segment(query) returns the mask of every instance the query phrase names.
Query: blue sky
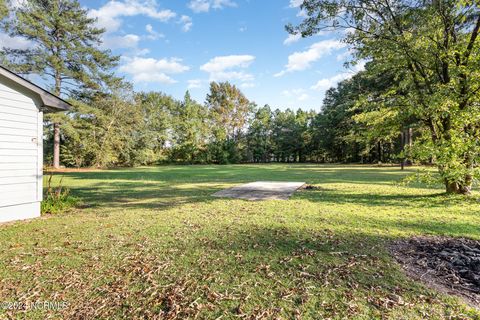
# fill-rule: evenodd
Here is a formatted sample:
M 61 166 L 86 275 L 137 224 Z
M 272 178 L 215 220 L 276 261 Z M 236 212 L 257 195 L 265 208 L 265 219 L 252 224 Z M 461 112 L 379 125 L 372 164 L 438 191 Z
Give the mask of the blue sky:
M 345 69 L 343 65 L 349 58 L 348 48 L 340 41 L 341 32 L 330 32 L 317 35 L 307 39 L 290 38 L 283 26 L 289 22 L 296 23 L 301 21 L 302 13 L 298 7 L 300 1 L 296 0 L 150 0 L 128 0 L 106 1 L 80 0 L 81 4 L 90 10 L 90 15 L 98 19 L 98 24 L 106 29 L 103 46 L 122 56 L 118 72 L 132 82 L 136 90 L 158 90 L 180 99 L 188 88 L 196 101 L 203 102 L 208 91 L 209 81 L 229 81 L 239 86 L 248 98 L 260 105 L 269 104 L 275 108 L 299 108 L 320 110 L 325 90 L 340 80 L 350 77 L 357 70 Z

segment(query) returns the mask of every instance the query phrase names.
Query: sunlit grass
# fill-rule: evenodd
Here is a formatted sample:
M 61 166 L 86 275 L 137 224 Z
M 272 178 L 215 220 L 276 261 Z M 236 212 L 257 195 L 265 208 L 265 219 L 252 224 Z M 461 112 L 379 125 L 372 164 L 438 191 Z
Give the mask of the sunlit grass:
M 70 303 L 66 310 L 29 312 L 28 316 L 43 319 L 46 314 L 62 318 L 126 318 L 141 317 L 214 319 L 221 316 L 226 320 L 253 317 L 293 319 L 346 318 L 370 319 L 384 316 L 391 319 L 460 318 L 475 317 L 476 313 L 457 299 L 439 294 L 407 278 L 387 252 L 387 245 L 394 239 L 422 234 L 462 236 L 480 239 L 479 201 L 444 195 L 442 187 L 401 187 L 397 183 L 414 168 L 403 172 L 397 167 L 290 165 L 237 165 L 233 166 L 170 166 L 100 171 L 63 173 L 63 183 L 87 205 L 69 214 L 0 226 L 0 300 L 64 300 Z M 319 188 L 299 192 L 289 201 L 251 202 L 210 197 L 214 192 L 236 184 L 258 180 L 281 181 L 304 181 Z M 17 311 L 12 316 L 22 317 Z

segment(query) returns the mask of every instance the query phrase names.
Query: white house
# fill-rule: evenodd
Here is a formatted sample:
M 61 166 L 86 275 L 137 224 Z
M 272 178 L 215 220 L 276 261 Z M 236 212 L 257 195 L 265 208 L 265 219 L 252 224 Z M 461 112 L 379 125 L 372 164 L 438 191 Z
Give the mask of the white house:
M 43 135 L 43 113 L 68 110 L 70 106 L 67 102 L 53 95 L 25 79 L 0 66 L 0 222 L 31 218 L 40 216 L 40 204 L 42 200 Z

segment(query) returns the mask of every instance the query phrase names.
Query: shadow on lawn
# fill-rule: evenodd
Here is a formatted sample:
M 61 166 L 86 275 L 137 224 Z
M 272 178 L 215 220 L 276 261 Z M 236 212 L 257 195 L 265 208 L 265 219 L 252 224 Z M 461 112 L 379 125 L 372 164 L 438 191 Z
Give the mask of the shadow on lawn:
M 328 204 L 358 204 L 371 207 L 382 207 L 391 206 L 409 208 L 407 207 L 417 208 L 422 207 L 426 208 L 445 207 L 456 204 L 460 202 L 458 197 L 446 195 L 442 190 L 435 191 L 429 194 L 418 193 L 410 194 L 403 194 L 400 189 L 395 193 L 384 194 L 378 193 L 367 193 L 359 188 L 359 192 L 355 192 L 341 191 L 332 189 L 321 188 L 313 191 L 301 191 L 296 194 L 296 199 L 304 199 L 309 201 Z M 461 201 L 466 201 L 462 197 Z
M 217 199 L 210 196 L 223 188 L 206 187 L 202 185 L 185 187 L 177 185 L 160 185 L 146 184 L 134 182 L 124 182 L 120 183 L 116 182 L 106 183 L 98 183 L 92 186 L 73 188 L 72 194 L 84 200 L 88 206 L 101 207 L 144 209 L 167 209 L 172 207 L 189 203 L 200 203 L 210 202 Z
M 294 164 L 290 165 L 246 165 L 224 166 L 165 166 L 85 172 L 68 172 L 60 174 L 73 180 L 81 181 L 78 186 L 72 189 L 73 194 L 85 200 L 88 205 L 118 208 L 166 209 L 188 203 L 212 202 L 219 199 L 210 196 L 229 185 L 261 180 L 282 181 L 304 181 L 310 184 L 320 185 L 330 183 L 358 184 L 359 193 L 337 190 L 322 188 L 318 190 L 297 193 L 294 199 L 300 199 L 327 204 L 358 204 L 370 207 L 392 206 L 415 207 L 439 207 L 449 205 L 455 201 L 444 197 L 439 191 L 430 195 L 418 194 L 403 194 L 399 191 L 393 194 L 367 193 L 362 190 L 362 185 L 392 185 L 410 172 L 408 170 L 403 172 L 396 168 L 379 168 L 358 166 L 301 165 Z
M 292 164 L 288 165 L 243 165 L 221 166 L 165 166 L 127 169 L 116 169 L 103 171 L 81 172 L 67 172 L 61 174 L 74 179 L 89 180 L 100 180 L 104 181 L 115 180 L 170 182 L 170 183 L 187 182 L 193 183 L 200 182 L 249 182 L 262 180 L 285 181 L 304 181 L 308 183 L 327 183 L 390 184 L 399 180 L 413 171 L 401 171 L 397 167 L 387 168 L 377 168 L 351 165 L 346 166 L 313 165 Z
M 362 295 L 374 288 L 377 295 L 386 296 L 394 291 L 416 295 L 429 293 L 419 287 L 412 286 L 411 282 L 401 274 L 400 267 L 392 267 L 392 260 L 386 248 L 395 238 L 385 235 L 349 232 L 338 232 L 328 229 L 298 229 L 290 227 L 267 227 L 254 224 L 249 225 L 227 227 L 217 231 L 213 237 L 202 236 L 201 229 L 196 231 L 195 240 L 191 239 L 192 230 L 187 228 L 182 233 L 176 234 L 180 238 L 185 237 L 179 245 L 182 252 L 202 252 L 206 259 L 185 260 L 179 261 L 180 264 L 189 263 L 215 269 L 217 269 L 220 262 L 224 277 L 241 272 L 255 274 L 255 286 L 272 285 L 271 281 L 282 284 L 287 282 L 297 289 L 312 288 L 320 295 L 331 288 L 340 295 L 345 291 L 353 290 Z M 218 256 L 218 252 L 230 253 L 217 260 L 215 264 L 204 262 Z M 236 282 L 237 278 L 225 280 Z
M 72 190 L 72 194 L 85 200 L 89 206 L 114 207 L 144 209 L 167 209 L 172 207 L 189 203 L 208 203 L 225 198 L 214 198 L 212 194 L 225 188 L 225 185 L 199 184 L 186 186 L 182 184 L 164 184 L 129 182 L 105 182 L 86 187 L 77 187 Z M 345 204 L 360 205 L 368 207 L 376 207 L 399 206 L 405 208 L 430 208 L 445 207 L 457 203 L 458 199 L 447 197 L 442 192 L 429 195 L 417 194 L 404 195 L 400 194 L 387 195 L 383 194 L 351 193 L 323 188 L 315 191 L 298 191 L 294 196 L 294 200 L 305 200 L 324 204 L 340 205 Z

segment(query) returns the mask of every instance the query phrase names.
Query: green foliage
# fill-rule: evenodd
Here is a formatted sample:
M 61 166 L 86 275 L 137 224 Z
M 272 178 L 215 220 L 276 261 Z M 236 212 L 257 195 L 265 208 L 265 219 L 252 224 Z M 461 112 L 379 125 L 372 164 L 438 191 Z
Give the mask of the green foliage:
M 20 37 L 34 42 L 36 44 L 26 49 L 16 49 L 4 48 L 5 53 L 9 59 L 9 66 L 20 73 L 35 73 L 48 78 L 52 81 L 53 93 L 58 95 L 80 90 L 102 90 L 101 85 L 112 80 L 111 68 L 117 64 L 118 57 L 112 56 L 110 50 L 100 50 L 97 45 L 101 43 L 101 36 L 105 30 L 95 27 L 95 19 L 89 17 L 86 9 L 82 8 L 79 2 L 75 0 L 44 1 L 40 0 L 27 0 L 13 10 L 15 18 L 9 26 L 9 35 L 16 37 Z
M 53 176 L 51 173 L 48 178 L 44 198 L 41 204 L 41 214 L 60 214 L 66 212 L 70 209 L 74 207 L 79 203 L 79 199 L 70 195 L 70 189 L 62 185 L 63 177 L 61 178 L 56 186 L 54 186 L 52 180 Z
M 183 101 L 175 103 L 175 107 L 171 109 L 172 113 L 171 117 L 172 125 L 172 141 L 173 145 L 170 154 L 170 160 L 185 163 L 203 163 L 206 146 L 206 141 L 209 136 L 210 130 L 208 126 L 209 117 L 207 108 L 193 100 L 187 90 Z
M 294 156 L 295 146 L 296 141 L 293 134 L 295 125 L 295 114 L 292 110 L 288 109 L 283 112 L 277 109 L 274 113 L 274 118 L 273 123 L 272 134 L 273 156 L 278 161 L 284 162 L 288 162 Z
M 345 80 L 339 83 L 336 88 L 329 89 L 326 93 L 321 112 L 316 115 L 312 121 L 311 130 L 313 155 L 318 161 L 329 162 L 360 162 L 364 163 L 383 162 L 396 162 L 402 146 L 399 137 L 401 131 L 400 121 L 392 121 L 392 115 L 378 110 L 376 94 L 391 83 L 391 75 L 385 74 L 381 77 L 372 77 L 368 71 L 373 67 L 373 63 L 366 63 L 366 70 L 358 73 L 350 79 Z M 370 94 L 369 99 L 364 98 Z
M 429 187 L 433 187 L 437 186 L 443 182 L 440 176 L 425 168 L 417 169 L 416 172 L 410 174 L 401 179 L 399 185 L 404 186 L 414 185 L 417 184 L 424 185 Z
M 8 14 L 8 10 L 7 1 L 5 0 L 0 0 L 0 20 L 4 19 Z
M 288 31 L 306 36 L 313 35 L 324 29 L 347 29 L 355 31 L 346 33 L 345 40 L 356 48 L 356 59 L 369 59 L 375 64 L 368 72 L 371 77 L 381 79 L 386 70 L 393 74 L 393 78 L 385 88 L 379 87 L 359 99 L 366 114 L 357 118 L 375 132 L 385 127 L 415 125 L 422 136 L 414 145 L 417 154 L 427 154 L 436 162 L 448 192 L 469 193 L 474 180 L 478 178 L 477 161 L 480 150 L 480 95 L 480 49 L 478 36 L 480 31 L 480 9 L 477 1 L 387 1 L 383 2 L 356 0 L 304 0 L 302 7 L 307 13 L 307 18 L 298 26 L 287 26 Z M 380 121 L 371 121 L 380 117 Z
M 135 95 L 135 103 L 130 106 L 130 112 L 137 113 L 137 122 L 135 126 L 130 128 L 131 137 L 134 141 L 134 147 L 131 151 L 130 161 L 130 165 L 142 165 L 151 164 L 163 160 L 167 157 L 165 147 L 169 138 L 169 130 L 171 130 L 172 112 L 177 106 L 177 102 L 170 96 L 160 93 L 152 92 L 150 93 L 140 93 Z
M 135 96 L 129 85 L 124 85 L 114 88 L 110 94 L 102 94 L 96 95 L 86 103 L 75 101 L 74 106 L 63 126 L 64 136 L 64 141 L 62 157 L 64 163 L 71 166 L 81 167 L 85 166 L 104 167 L 119 165 L 142 165 L 154 163 L 161 159 L 163 148 L 167 139 L 168 120 L 169 111 L 175 103 L 171 97 L 158 94 L 139 94 Z
M 215 163 L 224 164 L 246 162 L 257 162 L 356 161 L 360 149 L 356 146 L 356 142 L 346 143 L 353 133 L 360 131 L 351 117 L 354 112 L 349 109 L 354 103 L 351 97 L 338 99 L 353 86 L 346 83 L 336 95 L 337 89 L 330 90 L 325 101 L 325 108 L 320 114 L 298 110 L 272 111 L 268 105 L 258 109 L 247 101 L 238 89 L 228 84 L 212 84 L 213 92 L 205 105 L 200 104 L 193 100 L 187 91 L 183 100 L 179 101 L 158 92 L 134 93 L 131 86 L 125 83 L 119 82 L 109 87 L 109 93 L 85 96 L 80 100 L 72 100 L 74 107 L 63 118 L 62 133 L 62 162 L 68 166 L 83 167 L 101 167 L 145 165 L 164 162 L 199 164 L 204 163 Z M 44 134 L 47 138 L 45 154 L 49 159 L 51 131 L 47 129 Z M 319 157 L 319 149 L 330 156 Z M 375 150 L 366 150 L 367 154 L 374 154 Z
M 236 86 L 226 82 L 219 83 L 213 82 L 210 85 L 210 91 L 207 95 L 206 101 L 206 105 L 208 109 L 211 128 L 211 139 L 209 149 L 212 150 L 211 155 L 211 161 L 223 164 L 228 163 L 238 163 L 242 158 L 242 145 L 241 140 L 243 136 L 243 130 L 251 113 L 253 106 L 250 102 Z
M 272 112 L 269 106 L 265 104 L 265 106 L 256 110 L 252 120 L 250 122 L 246 138 L 247 140 L 248 157 L 254 162 L 266 162 L 270 160 L 270 156 L 273 148 L 272 145 L 272 127 L 273 117 Z

